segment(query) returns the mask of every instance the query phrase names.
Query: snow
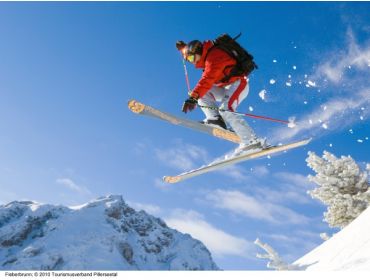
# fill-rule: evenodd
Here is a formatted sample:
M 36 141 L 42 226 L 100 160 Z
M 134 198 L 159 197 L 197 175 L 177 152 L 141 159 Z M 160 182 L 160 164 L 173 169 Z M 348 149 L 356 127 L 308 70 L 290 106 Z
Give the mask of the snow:
M 163 221 L 150 215 L 143 211 L 136 211 L 125 203 L 121 196 L 112 196 L 102 197 L 80 206 L 71 207 L 44 205 L 33 202 L 16 201 L 0 207 L 0 269 L 5 270 L 149 270 L 214 270 L 218 269 L 206 247 L 199 241 L 168 227 Z
M 309 87 L 316 87 L 316 83 L 314 81 L 308 80 L 307 85 Z
M 330 239 L 330 238 L 327 233 L 320 233 L 320 238 L 321 236 L 322 240 L 326 241 Z
M 294 117 L 290 117 L 289 120 L 288 126 L 289 128 L 293 128 L 296 127 L 297 123 L 296 125 L 295 120 L 297 118 Z
M 266 98 L 266 93 L 268 92 L 264 89 L 259 92 L 259 97 L 263 100 L 267 99 Z
M 339 232 L 309 253 L 297 260 L 294 264 L 305 270 L 312 271 L 324 271 L 347 270 L 357 271 L 366 270 L 370 270 L 370 208 L 367 208 L 360 216 Z

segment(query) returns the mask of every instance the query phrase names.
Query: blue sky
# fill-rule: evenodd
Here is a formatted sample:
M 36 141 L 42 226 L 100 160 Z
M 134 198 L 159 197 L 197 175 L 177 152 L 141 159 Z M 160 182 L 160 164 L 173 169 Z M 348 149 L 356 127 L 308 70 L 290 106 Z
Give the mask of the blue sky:
M 335 232 L 322 222 L 324 206 L 310 198 L 306 191 L 315 187 L 306 177 L 314 172 L 306 165 L 307 152 L 312 151 L 321 155 L 324 149 L 338 156 L 350 155 L 363 167 L 369 162 L 370 70 L 370 19 L 368 2 L 276 2 L 173 2 L 53 3 L 2 3 L 0 11 L 0 203 L 25 199 L 54 204 L 77 205 L 102 195 L 119 194 L 136 209 L 143 209 L 163 219 L 171 226 L 202 240 L 211 251 L 216 262 L 222 269 L 251 270 L 266 269 L 266 261 L 254 257 L 261 250 L 253 243 L 256 238 L 268 243 L 287 261 L 293 261 L 321 243 L 320 232 Z M 218 172 L 211 173 L 174 185 L 163 184 L 162 175 L 173 175 L 201 165 L 233 149 L 234 145 L 199 133 L 133 114 L 127 108 L 127 101 L 133 98 L 167 112 L 182 116 L 180 109 L 187 92 L 182 64 L 175 46 L 176 40 L 211 39 L 224 32 L 234 35 L 244 33 L 239 41 L 254 55 L 259 68 L 250 76 L 250 94 L 240 107 L 239 111 L 285 119 L 295 116 L 299 126 L 294 130 L 275 123 L 247 119 L 257 133 L 269 139 L 271 143 L 283 143 L 307 137 L 315 137 L 309 146 L 276 156 L 243 163 Z M 188 64 L 191 83 L 193 87 L 201 73 Z M 195 120 L 203 119 L 202 113 L 198 110 L 185 116 Z M 259 96 L 264 90 L 266 98 Z

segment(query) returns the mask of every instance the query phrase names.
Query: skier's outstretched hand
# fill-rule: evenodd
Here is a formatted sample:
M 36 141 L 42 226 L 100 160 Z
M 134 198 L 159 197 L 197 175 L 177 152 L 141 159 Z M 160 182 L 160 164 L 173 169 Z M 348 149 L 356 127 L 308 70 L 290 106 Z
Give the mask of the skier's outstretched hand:
M 190 112 L 196 108 L 197 103 L 197 99 L 196 99 L 192 97 L 188 98 L 188 99 L 184 101 L 182 108 L 182 112 L 186 113 L 189 112 Z

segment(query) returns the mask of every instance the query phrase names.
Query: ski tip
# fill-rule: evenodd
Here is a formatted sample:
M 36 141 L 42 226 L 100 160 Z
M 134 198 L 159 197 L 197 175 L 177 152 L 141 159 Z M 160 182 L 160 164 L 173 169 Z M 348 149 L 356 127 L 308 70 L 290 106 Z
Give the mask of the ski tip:
M 167 183 L 176 183 L 180 181 L 181 179 L 181 177 L 179 176 L 164 176 L 163 178 L 163 182 L 164 181 Z
M 128 108 L 133 112 L 138 114 L 142 112 L 145 108 L 145 105 L 135 100 L 130 100 L 128 103 Z

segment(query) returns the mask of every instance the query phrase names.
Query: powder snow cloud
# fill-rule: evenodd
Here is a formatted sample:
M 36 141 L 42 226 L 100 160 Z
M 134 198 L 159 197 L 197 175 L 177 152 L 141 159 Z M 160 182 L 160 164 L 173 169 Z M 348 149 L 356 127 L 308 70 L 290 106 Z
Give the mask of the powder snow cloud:
M 298 135 L 309 136 L 315 135 L 316 136 L 326 129 L 330 131 L 347 127 L 356 122 L 362 121 L 369 118 L 370 114 L 370 109 L 364 110 L 360 108 L 370 107 L 370 87 L 359 92 L 354 93 L 350 96 L 341 98 L 337 98 L 330 100 L 312 112 L 303 116 L 297 120 L 298 125 L 294 129 L 285 128 L 279 129 L 275 131 L 272 137 L 273 141 L 271 142 L 282 141 L 293 138 Z M 354 110 L 358 112 L 357 114 L 353 114 Z
M 320 97 L 326 100 L 321 105 L 310 112 L 297 118 L 297 125 L 294 129 L 288 128 L 281 128 L 274 131 L 272 137 L 272 141 L 285 141 L 293 138 L 297 136 L 304 137 L 322 135 L 326 132 L 345 128 L 355 123 L 367 120 L 370 116 L 370 83 L 368 78 L 370 75 L 370 42 L 361 45 L 357 42 L 353 33 L 350 28 L 347 33 L 347 44 L 345 50 L 335 50 L 325 57 L 311 77 L 323 90 L 320 91 Z
M 354 34 L 352 30 L 348 28 L 347 35 L 347 50 L 340 52 L 336 51 L 329 57 L 318 67 L 317 71 L 314 75 L 313 79 L 318 79 L 323 76 L 331 82 L 336 84 L 340 84 L 347 75 L 345 71 L 354 67 L 361 71 L 368 72 L 369 74 L 370 58 L 370 43 L 362 47 L 357 42 Z

